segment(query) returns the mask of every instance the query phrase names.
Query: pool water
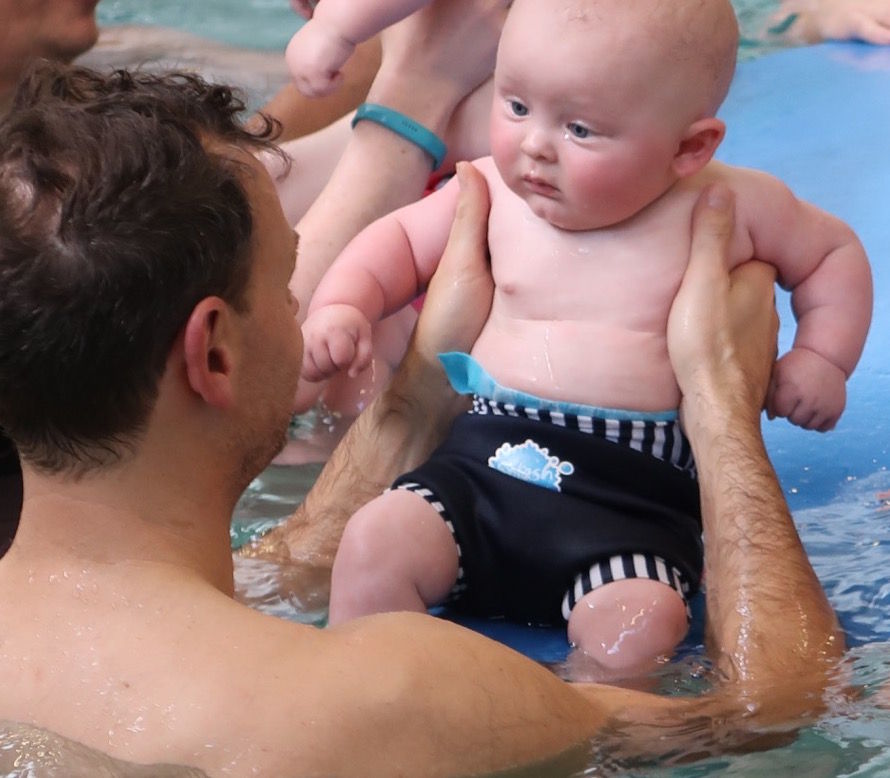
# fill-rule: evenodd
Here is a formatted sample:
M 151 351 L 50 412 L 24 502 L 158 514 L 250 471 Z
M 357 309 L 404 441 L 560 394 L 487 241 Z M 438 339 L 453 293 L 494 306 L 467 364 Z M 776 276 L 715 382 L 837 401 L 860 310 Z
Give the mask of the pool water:
M 178 0 L 154 0 L 150 3 L 133 0 L 101 0 L 98 9 L 98 17 L 101 25 L 139 24 L 164 26 L 179 29 L 236 46 L 266 50 L 282 50 L 301 22 L 291 9 L 287 0 L 203 0 L 189 3 Z M 741 30 L 740 59 L 744 60 L 783 47 L 779 37 L 769 32 L 776 22 L 772 17 L 777 5 L 776 0 L 733 0 Z
M 297 30 L 302 20 L 290 7 L 288 0 L 201 0 L 190 2 L 179 0 L 153 0 L 149 3 L 132 0 L 101 0 L 96 10 L 100 25 L 136 24 L 161 26 L 179 29 L 236 46 L 266 50 L 283 50 L 292 34 Z

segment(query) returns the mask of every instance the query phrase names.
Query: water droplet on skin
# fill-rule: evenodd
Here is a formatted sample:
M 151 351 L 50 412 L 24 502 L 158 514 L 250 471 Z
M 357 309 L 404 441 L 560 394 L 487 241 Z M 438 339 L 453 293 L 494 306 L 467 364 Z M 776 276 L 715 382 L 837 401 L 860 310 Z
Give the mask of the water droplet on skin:
M 145 729 L 144 724 L 144 720 L 142 716 L 138 716 L 137 718 L 131 726 L 126 727 L 127 731 L 134 733 L 142 733 Z

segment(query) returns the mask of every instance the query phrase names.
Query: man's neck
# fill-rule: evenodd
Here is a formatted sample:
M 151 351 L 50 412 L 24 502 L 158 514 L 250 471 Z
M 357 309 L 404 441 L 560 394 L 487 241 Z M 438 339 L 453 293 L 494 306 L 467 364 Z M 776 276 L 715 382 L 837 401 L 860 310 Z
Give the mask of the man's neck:
M 228 530 L 233 502 L 207 491 L 181 488 L 179 484 L 141 472 L 144 468 L 131 465 L 113 467 L 100 474 L 90 474 L 79 479 L 41 473 L 24 464 L 25 495 L 21 521 L 13 546 L 14 558 L 40 559 L 50 565 L 137 563 L 158 564 L 180 569 L 183 574 L 198 577 L 229 596 L 233 593 L 232 562 Z M 194 495 L 211 496 L 201 501 L 195 499 Z

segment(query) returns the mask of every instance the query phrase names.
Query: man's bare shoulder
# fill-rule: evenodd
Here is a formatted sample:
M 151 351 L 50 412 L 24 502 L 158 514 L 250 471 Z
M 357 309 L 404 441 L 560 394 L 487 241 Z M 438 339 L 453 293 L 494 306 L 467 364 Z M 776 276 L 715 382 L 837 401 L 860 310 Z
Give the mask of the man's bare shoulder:
M 317 771 L 323 774 L 400 774 L 449 775 L 491 770 L 552 755 L 594 732 L 601 720 L 592 704 L 542 667 L 484 637 L 452 623 L 418 613 L 386 613 L 363 618 L 332 628 L 315 631 L 301 648 L 285 645 L 288 629 L 268 638 L 267 650 L 280 671 L 277 689 L 269 689 L 269 707 L 263 721 L 272 723 L 292 751 L 310 749 Z M 561 721 L 562 732 L 541 731 L 542 723 L 555 716 Z M 293 638 L 307 639 L 306 630 L 293 630 Z M 524 722 L 514 720 L 518 710 Z

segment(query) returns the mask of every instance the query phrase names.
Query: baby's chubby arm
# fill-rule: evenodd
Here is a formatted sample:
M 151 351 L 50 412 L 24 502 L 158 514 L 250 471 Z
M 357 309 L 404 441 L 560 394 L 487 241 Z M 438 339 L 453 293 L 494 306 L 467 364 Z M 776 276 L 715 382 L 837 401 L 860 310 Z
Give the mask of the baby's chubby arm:
M 745 219 L 753 245 L 753 256 L 776 265 L 780 285 L 791 290 L 792 309 L 798 324 L 792 349 L 776 363 L 766 401 L 769 417 L 782 416 L 803 428 L 827 431 L 834 427 L 844 409 L 846 398 L 845 382 L 852 372 L 861 354 L 871 319 L 872 305 L 872 279 L 867 257 L 859 239 L 846 223 L 809 203 L 800 200 L 783 184 L 773 177 L 752 171 L 743 171 L 739 193 L 744 203 Z
M 408 304 L 422 292 L 436 268 L 446 243 L 455 212 L 459 188 L 455 178 L 440 190 L 421 200 L 397 210 L 375 221 L 350 241 L 325 274 L 313 295 L 303 327 L 304 345 L 303 376 L 310 381 L 319 381 L 344 368 L 353 376 L 367 366 L 371 352 L 371 329 L 373 324 Z
M 431 0 L 321 0 L 314 9 L 311 17 L 292 38 L 286 49 L 286 62 L 298 88 L 307 96 L 323 96 L 334 91 L 342 79 L 341 68 L 353 53 L 357 44 L 367 40 L 384 29 L 428 4 Z M 301 13 L 306 6 L 300 2 Z

